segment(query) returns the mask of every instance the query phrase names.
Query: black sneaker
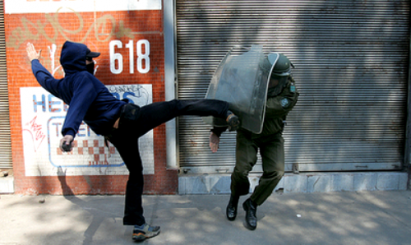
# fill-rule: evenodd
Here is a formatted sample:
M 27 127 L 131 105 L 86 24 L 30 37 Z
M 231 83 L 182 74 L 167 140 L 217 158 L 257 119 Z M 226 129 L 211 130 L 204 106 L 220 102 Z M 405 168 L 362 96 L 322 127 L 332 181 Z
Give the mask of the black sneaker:
M 246 222 L 246 227 L 251 230 L 255 230 L 257 226 L 257 222 L 256 213 L 257 208 L 250 199 L 248 199 L 243 203 L 243 207 L 246 212 L 245 220 Z
M 231 221 L 235 220 L 237 213 L 237 209 L 239 197 L 238 197 L 231 195 L 230 198 L 229 202 L 226 209 L 226 215 L 227 219 Z
M 229 111 L 227 111 L 227 116 L 226 121 L 228 125 L 228 130 L 230 131 L 234 131 L 239 129 L 240 125 L 240 121 L 238 117 L 233 112 Z
M 132 238 L 134 241 L 139 242 L 146 240 L 148 238 L 154 237 L 160 233 L 160 227 L 158 226 L 151 226 L 147 224 L 144 224 L 140 226 L 136 225 L 134 227 Z

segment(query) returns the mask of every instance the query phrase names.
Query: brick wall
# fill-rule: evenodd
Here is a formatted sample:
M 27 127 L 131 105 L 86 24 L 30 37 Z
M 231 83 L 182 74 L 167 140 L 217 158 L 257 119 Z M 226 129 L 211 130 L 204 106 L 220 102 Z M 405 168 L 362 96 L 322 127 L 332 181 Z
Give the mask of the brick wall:
M 42 193 L 59 194 L 123 194 L 128 177 L 126 174 L 118 175 L 68 175 L 55 173 L 55 176 L 27 176 L 25 164 L 31 159 L 25 159 L 25 151 L 24 146 L 28 143 L 23 141 L 22 115 L 20 87 L 39 87 L 31 71 L 31 66 L 26 54 L 26 42 L 32 42 L 36 48 L 42 50 L 41 63 L 50 71 L 53 67 L 57 68 L 54 74 L 57 78 L 63 77 L 62 69 L 58 69 L 60 51 L 63 44 L 66 40 L 85 43 L 93 51 L 100 52 L 101 56 L 97 60 L 98 69 L 95 76 L 106 85 L 139 84 L 152 84 L 152 102 L 164 101 L 165 96 L 164 77 L 164 50 L 162 10 L 148 10 L 89 12 L 83 12 L 79 9 L 73 9 L 69 12 L 35 13 L 5 13 L 6 44 L 11 133 L 13 166 L 15 177 L 15 192 L 21 194 L 38 194 Z M 166 169 L 166 149 L 165 126 L 161 125 L 153 131 L 154 153 L 154 174 L 145 174 L 145 192 L 147 194 L 175 194 L 177 190 L 177 171 Z M 134 56 L 137 51 L 136 43 L 140 40 L 147 40 L 150 44 L 150 70 L 146 73 L 140 73 L 134 65 L 134 73 L 129 72 L 129 50 L 125 46 L 132 40 L 134 47 Z M 112 40 L 119 40 L 124 47 L 115 49 L 123 56 L 123 72 L 117 75 L 110 71 L 110 56 L 109 45 Z M 52 44 L 56 44 L 56 53 L 54 63 L 51 58 L 49 50 Z M 9 2 L 5 0 L 5 9 Z M 26 0 L 32 4 L 34 0 Z

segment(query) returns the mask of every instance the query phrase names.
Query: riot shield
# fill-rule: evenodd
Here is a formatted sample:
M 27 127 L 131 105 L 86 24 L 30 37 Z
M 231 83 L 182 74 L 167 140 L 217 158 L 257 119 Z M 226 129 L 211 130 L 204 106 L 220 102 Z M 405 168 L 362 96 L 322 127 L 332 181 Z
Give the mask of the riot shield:
M 279 57 L 279 53 L 271 53 L 269 58 L 263 54 L 262 46 L 258 45 L 253 45 L 248 52 L 238 55 L 232 55 L 232 50 L 230 50 L 220 63 L 212 78 L 205 99 L 217 99 L 229 102 L 231 110 L 240 117 L 241 123 L 241 127 L 254 133 L 261 133 L 263 126 L 269 79 L 272 69 Z M 226 122 L 222 119 L 210 117 L 205 117 L 204 120 L 207 123 L 217 127 L 222 127 L 227 126 Z

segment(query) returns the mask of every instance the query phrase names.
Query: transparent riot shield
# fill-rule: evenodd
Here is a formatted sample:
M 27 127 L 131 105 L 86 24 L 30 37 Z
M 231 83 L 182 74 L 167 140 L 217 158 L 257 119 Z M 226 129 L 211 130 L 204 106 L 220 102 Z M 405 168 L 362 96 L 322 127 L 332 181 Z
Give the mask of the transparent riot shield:
M 248 52 L 238 55 L 232 55 L 232 50 L 230 50 L 220 63 L 215 73 L 212 78 L 205 99 L 219 99 L 230 103 L 230 109 L 240 117 L 241 123 L 241 127 L 255 133 L 261 133 L 264 120 L 265 109 L 269 80 L 270 75 L 275 63 L 278 59 L 279 53 L 271 53 L 269 58 L 263 54 L 261 45 L 253 45 Z M 227 126 L 226 122 L 222 119 L 210 117 L 205 117 L 203 121 L 214 126 L 221 127 Z

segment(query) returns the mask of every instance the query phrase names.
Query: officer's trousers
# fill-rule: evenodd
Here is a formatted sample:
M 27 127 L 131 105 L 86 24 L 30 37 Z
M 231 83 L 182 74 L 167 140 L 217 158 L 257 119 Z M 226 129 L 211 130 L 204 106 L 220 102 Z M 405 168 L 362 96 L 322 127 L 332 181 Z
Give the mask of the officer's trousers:
M 126 188 L 125 203 L 125 208 L 123 222 L 124 225 L 141 225 L 145 223 L 145 219 L 143 215 L 142 197 L 144 181 L 143 176 L 143 168 L 138 146 L 138 138 L 150 130 L 178 116 L 183 115 L 213 116 L 226 119 L 229 103 L 217 100 L 203 100 L 174 100 L 166 102 L 158 102 L 142 107 L 132 104 L 126 104 L 122 109 L 120 117 L 118 129 L 113 129 L 110 135 L 106 136 L 110 142 L 114 145 L 122 158 L 130 173 Z
M 271 194 L 281 179 L 284 174 L 284 140 L 282 136 L 282 132 L 272 135 L 264 136 L 253 134 L 248 131 L 241 130 L 237 131 L 236 156 L 236 164 L 233 172 L 231 176 L 231 191 L 232 195 L 237 196 L 245 195 L 249 193 L 250 185 L 248 175 L 256 163 L 258 150 L 259 148 L 262 159 L 263 174 L 259 181 L 259 185 L 254 190 L 250 198 L 254 202 L 258 205 L 261 205 Z

